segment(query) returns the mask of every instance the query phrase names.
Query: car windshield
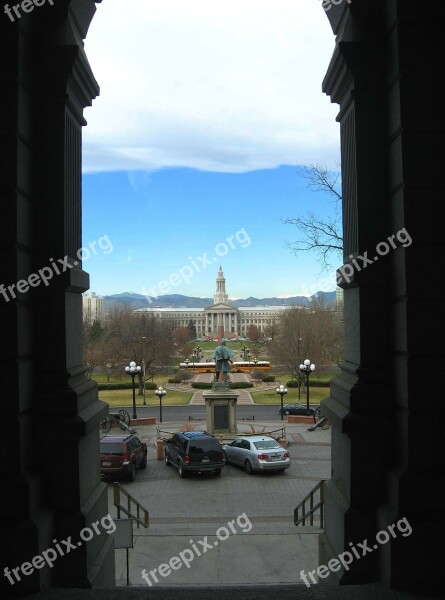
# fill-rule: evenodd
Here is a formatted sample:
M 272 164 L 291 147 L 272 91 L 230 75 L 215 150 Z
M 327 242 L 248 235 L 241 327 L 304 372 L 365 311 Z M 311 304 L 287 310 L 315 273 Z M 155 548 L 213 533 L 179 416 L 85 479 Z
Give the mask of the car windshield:
M 281 448 L 281 447 L 276 441 L 272 440 L 264 440 L 266 441 L 262 441 L 254 442 L 256 449 L 260 450 L 277 448 Z
M 120 455 L 124 453 L 123 451 L 123 447 L 121 444 L 117 443 L 107 443 L 101 442 L 100 445 L 100 454 Z

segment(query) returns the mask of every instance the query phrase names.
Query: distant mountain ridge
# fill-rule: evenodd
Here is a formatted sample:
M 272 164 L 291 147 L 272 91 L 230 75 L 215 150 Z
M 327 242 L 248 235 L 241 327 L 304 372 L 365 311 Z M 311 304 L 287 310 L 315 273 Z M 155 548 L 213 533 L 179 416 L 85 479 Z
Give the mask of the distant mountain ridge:
M 213 304 L 213 298 L 208 298 L 194 297 L 177 294 L 169 294 L 160 296 L 156 298 L 150 298 L 151 302 L 145 295 L 129 292 L 104 296 L 104 298 L 110 305 L 127 305 L 134 309 L 155 307 L 170 308 L 205 308 Z M 320 291 L 309 297 L 303 296 L 293 296 L 284 298 L 276 297 L 259 298 L 253 297 L 249 297 L 245 299 L 229 299 L 229 303 L 236 307 L 271 306 L 279 306 L 283 305 L 290 306 L 294 305 L 303 306 L 308 306 L 313 299 L 322 298 L 326 303 L 330 304 L 335 303 L 336 295 L 336 291 L 326 292 Z

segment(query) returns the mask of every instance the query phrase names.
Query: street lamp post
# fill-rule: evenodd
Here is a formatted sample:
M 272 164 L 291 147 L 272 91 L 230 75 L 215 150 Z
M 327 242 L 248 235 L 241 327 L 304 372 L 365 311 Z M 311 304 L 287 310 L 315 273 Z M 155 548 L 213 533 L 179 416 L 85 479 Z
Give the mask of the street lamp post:
M 143 379 L 143 404 L 145 407 L 146 403 L 146 375 L 145 354 L 145 341 L 146 337 L 144 336 L 142 337 L 143 343 L 143 359 L 142 363 Z
M 157 386 L 159 387 L 155 390 L 155 394 L 158 396 L 160 403 L 160 423 L 162 423 L 162 399 L 166 394 L 166 390 L 161 386 Z
M 301 400 L 301 378 L 299 373 L 298 378 L 298 397 L 299 403 Z M 300 361 L 300 344 L 302 340 L 302 338 L 299 338 L 298 341 L 298 361 Z
M 276 391 L 281 397 L 281 420 L 283 420 L 284 416 L 283 396 L 288 393 L 286 392 L 288 391 L 283 384 L 281 384 L 277 387 Z
M 136 409 L 135 386 L 135 377 L 141 371 L 141 367 L 136 365 L 136 362 L 132 361 L 131 361 L 128 366 L 125 367 L 125 372 L 131 376 L 132 378 L 133 400 L 133 419 L 137 419 Z
M 305 359 L 303 363 L 304 364 L 300 364 L 299 369 L 300 371 L 305 373 L 306 375 L 306 382 L 307 402 L 307 413 L 309 416 L 309 377 L 310 373 L 315 371 L 315 364 L 311 363 L 309 359 Z

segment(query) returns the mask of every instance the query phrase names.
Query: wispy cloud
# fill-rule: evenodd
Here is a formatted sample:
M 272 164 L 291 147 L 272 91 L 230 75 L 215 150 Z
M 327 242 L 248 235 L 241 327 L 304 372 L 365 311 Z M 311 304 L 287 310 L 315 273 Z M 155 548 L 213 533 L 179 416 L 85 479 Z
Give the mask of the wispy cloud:
M 182 166 L 211 171 L 242 172 L 285 164 L 305 164 L 322 161 L 334 167 L 338 162 L 338 124 L 334 123 L 337 109 L 321 91 L 321 83 L 334 47 L 334 39 L 324 11 L 317 0 L 228 0 L 218 3 L 207 0 L 133 0 L 128 5 L 119 0 L 109 0 L 99 5 L 86 42 L 86 50 L 94 72 L 101 86 L 101 95 L 87 112 L 88 125 L 84 139 L 84 171 L 150 169 Z

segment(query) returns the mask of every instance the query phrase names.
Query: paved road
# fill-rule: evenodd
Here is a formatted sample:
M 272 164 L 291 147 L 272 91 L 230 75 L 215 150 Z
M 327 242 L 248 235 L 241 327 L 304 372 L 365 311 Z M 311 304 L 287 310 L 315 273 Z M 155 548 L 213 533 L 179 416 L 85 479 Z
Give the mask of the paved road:
M 148 443 L 149 455 L 147 470 L 138 471 L 135 482 L 120 483 L 150 511 L 150 528 L 134 530 L 135 538 L 134 547 L 130 552 L 130 584 L 148 586 L 141 578 L 141 568 L 152 570 L 206 536 L 213 548 L 201 557 L 196 556 L 190 568 L 182 568 L 159 581 L 155 586 L 197 585 L 248 583 L 297 583 L 301 569 L 311 570 L 318 565 L 318 537 L 313 530 L 309 533 L 293 525 L 293 511 L 298 502 L 322 479 L 330 476 L 330 430 L 309 433 L 304 425 L 290 424 L 286 427 L 292 463 L 290 469 L 283 473 L 268 473 L 248 476 L 243 469 L 230 465 L 224 468 L 221 476 L 207 475 L 180 479 L 175 468 L 166 466 L 162 460 L 157 460 L 155 450 L 155 426 L 138 427 L 138 434 Z M 217 541 L 216 531 L 244 513 L 252 526 L 248 529 L 245 518 L 237 521 L 236 532 L 225 541 Z M 125 585 L 125 550 L 117 550 L 116 555 L 118 584 Z M 109 487 L 110 511 L 114 517 L 111 483 Z M 247 431 L 250 424 L 238 422 L 238 428 Z M 172 422 L 172 430 L 184 424 Z M 259 429 L 268 423 L 254 424 Z
M 253 415 L 256 420 L 281 421 L 280 413 L 278 412 L 279 404 L 275 405 L 246 405 L 237 407 L 237 419 L 250 419 Z M 181 420 L 188 421 L 190 416 L 196 418 L 202 418 L 205 420 L 205 406 L 184 405 L 186 406 L 163 406 L 162 412 L 163 414 L 163 422 L 176 421 Z M 159 406 L 151 407 L 137 407 L 137 413 L 138 417 L 155 417 L 159 419 Z M 126 405 L 125 409 L 132 415 L 132 408 Z M 113 407 L 112 411 L 115 412 L 121 407 Z

